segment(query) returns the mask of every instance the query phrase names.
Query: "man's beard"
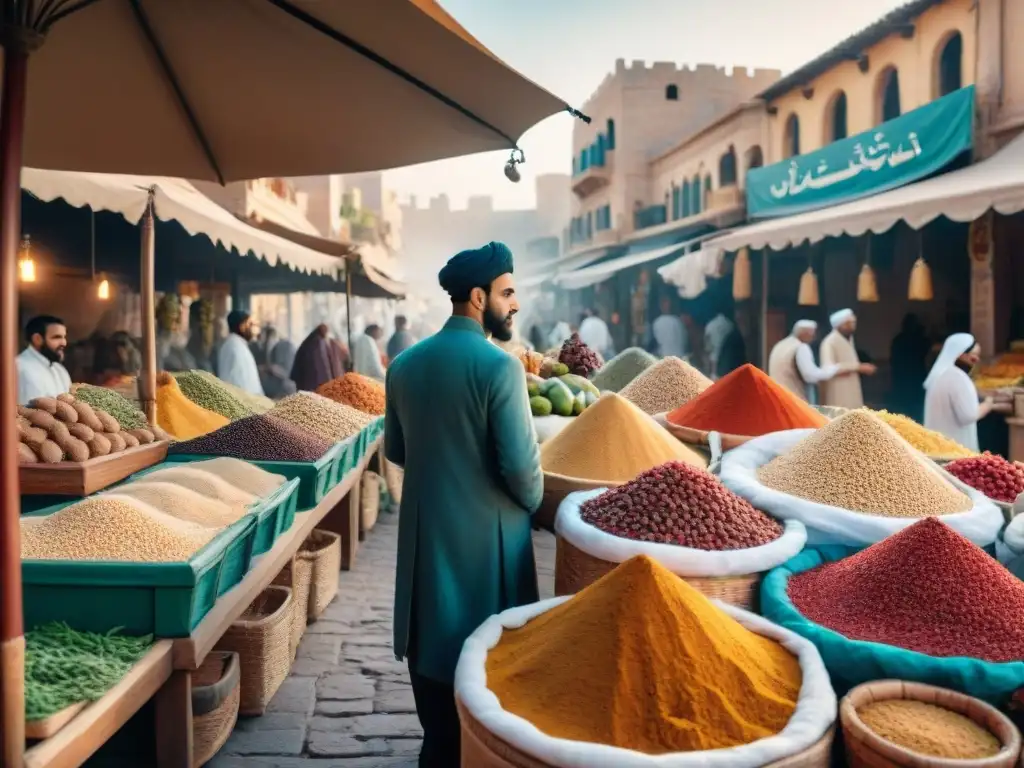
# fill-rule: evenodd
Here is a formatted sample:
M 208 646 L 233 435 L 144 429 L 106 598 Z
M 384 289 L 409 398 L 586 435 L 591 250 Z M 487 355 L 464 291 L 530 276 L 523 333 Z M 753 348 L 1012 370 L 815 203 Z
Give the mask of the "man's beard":
M 61 363 L 63 360 L 63 349 L 55 350 L 44 344 L 40 351 L 45 358 L 51 363 Z
M 511 322 L 514 313 L 510 313 L 504 317 L 494 313 L 489 304 L 484 308 L 483 321 L 484 328 L 491 336 L 499 341 L 506 342 L 511 341 L 513 334 Z

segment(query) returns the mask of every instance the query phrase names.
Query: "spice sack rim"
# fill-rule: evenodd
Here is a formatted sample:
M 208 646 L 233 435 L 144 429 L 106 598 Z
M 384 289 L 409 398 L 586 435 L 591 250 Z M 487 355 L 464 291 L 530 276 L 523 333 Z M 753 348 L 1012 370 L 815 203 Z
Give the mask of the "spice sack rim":
M 679 576 L 706 577 L 731 577 L 763 572 L 781 565 L 803 550 L 807 537 L 805 526 L 796 519 L 782 521 L 783 533 L 778 539 L 763 545 L 741 549 L 707 550 L 663 543 L 638 541 L 610 534 L 584 521 L 579 511 L 584 503 L 610 490 L 606 487 L 594 490 L 575 492 L 566 497 L 558 507 L 555 522 L 555 533 L 577 548 L 592 556 L 608 562 L 621 563 L 637 555 L 648 555 Z
M 493 735 L 554 768 L 757 768 L 799 753 L 816 744 L 836 722 L 838 702 L 822 657 L 813 643 L 794 632 L 757 615 L 715 599 L 711 603 L 749 630 L 777 642 L 797 658 L 801 668 L 802 683 L 793 715 L 780 733 L 741 746 L 711 750 L 653 755 L 602 744 L 575 741 L 549 736 L 525 719 L 503 709 L 497 696 L 487 686 L 487 653 L 499 643 L 504 629 L 517 629 L 575 596 L 557 597 L 510 609 L 489 618 L 465 640 L 456 669 L 454 685 L 456 696 L 472 717 Z
M 1015 691 L 1024 685 L 1024 662 L 995 662 L 964 656 L 934 656 L 884 643 L 849 638 L 804 616 L 788 596 L 788 585 L 790 578 L 828 563 L 844 559 L 859 552 L 861 548 L 833 545 L 807 549 L 766 575 L 761 584 L 761 610 L 765 618 L 814 643 L 827 667 L 830 659 L 842 668 L 842 676 L 854 686 L 877 679 L 894 678 L 949 688 L 981 699 L 988 702 L 1001 704 Z M 860 667 L 867 670 L 861 675 L 854 674 Z
M 800 429 L 771 433 L 758 437 L 723 454 L 718 477 L 727 488 L 745 499 L 755 507 L 780 520 L 797 519 L 806 525 L 809 545 L 834 544 L 859 547 L 873 544 L 927 517 L 888 517 L 831 506 L 775 490 L 762 484 L 757 477 L 758 469 L 790 450 L 805 438 L 815 433 L 816 429 Z M 965 494 L 974 503 L 970 510 L 936 516 L 943 522 L 979 546 L 989 546 L 996 540 L 1005 522 L 1003 514 L 996 504 L 973 488 L 953 485 L 955 489 Z M 943 481 L 952 485 L 937 467 L 920 453 L 915 451 L 921 463 Z

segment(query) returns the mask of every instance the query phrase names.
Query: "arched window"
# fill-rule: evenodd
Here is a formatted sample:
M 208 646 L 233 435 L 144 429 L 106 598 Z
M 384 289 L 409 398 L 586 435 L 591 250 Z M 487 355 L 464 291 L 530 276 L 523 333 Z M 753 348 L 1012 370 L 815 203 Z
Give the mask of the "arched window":
M 699 174 L 693 178 L 691 185 L 691 215 L 696 215 L 700 213 L 702 208 L 701 180 Z
M 941 97 L 962 88 L 962 70 L 963 48 L 962 36 L 958 31 L 950 36 L 941 50 L 937 62 L 935 97 Z
M 680 189 L 674 184 L 672 185 L 671 219 L 674 220 L 678 219 L 680 215 Z
M 685 218 L 691 216 L 691 193 L 689 180 L 684 180 L 682 188 L 681 197 L 682 217 Z
M 791 114 L 785 122 L 783 153 L 786 158 L 798 156 L 800 153 L 800 126 L 799 119 L 796 114 Z
M 671 84 L 666 87 L 665 92 L 665 96 L 666 100 L 674 101 L 678 101 L 679 97 L 678 88 L 675 84 Z
M 609 118 L 607 121 L 607 149 L 610 151 L 615 149 L 615 124 L 613 119 Z
M 709 175 L 705 177 L 704 183 L 703 200 L 703 209 L 706 210 L 709 208 L 712 189 L 712 179 L 709 173 Z
M 832 98 L 826 117 L 826 131 L 825 142 L 829 143 L 847 138 L 848 134 L 847 99 L 845 91 L 840 91 Z
M 737 184 L 737 160 L 734 146 L 730 146 L 727 152 L 720 157 L 719 166 L 719 184 L 723 187 Z
M 878 84 L 878 118 L 877 122 L 885 122 L 900 116 L 901 112 L 900 86 L 898 72 L 895 68 L 891 67 L 880 73 Z
M 764 163 L 762 150 L 759 145 L 755 145 L 748 150 L 746 154 L 746 161 L 745 166 L 748 171 L 754 168 L 758 168 L 762 167 Z

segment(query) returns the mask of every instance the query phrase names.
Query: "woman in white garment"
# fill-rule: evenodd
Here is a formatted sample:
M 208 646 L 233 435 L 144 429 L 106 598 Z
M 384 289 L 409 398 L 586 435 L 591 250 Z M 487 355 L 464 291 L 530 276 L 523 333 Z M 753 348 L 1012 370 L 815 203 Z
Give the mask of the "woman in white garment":
M 938 432 L 954 440 L 972 451 L 980 451 L 976 423 L 990 413 L 993 407 L 993 398 L 987 398 L 979 404 L 977 391 L 967 372 L 980 360 L 980 348 L 971 334 L 957 333 L 947 338 L 940 353 L 924 383 L 926 389 L 924 424 L 927 428 Z

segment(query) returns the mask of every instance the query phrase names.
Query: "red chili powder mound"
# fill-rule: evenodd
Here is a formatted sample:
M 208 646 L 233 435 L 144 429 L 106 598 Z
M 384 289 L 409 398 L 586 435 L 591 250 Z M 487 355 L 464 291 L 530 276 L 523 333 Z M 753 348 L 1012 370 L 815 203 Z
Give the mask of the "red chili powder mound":
M 882 643 L 938 657 L 967 656 L 994 662 L 1019 661 L 1024 655 L 1024 584 L 976 545 L 935 518 L 927 518 L 849 557 L 791 577 L 787 591 L 795 607 L 808 619 L 852 639 Z
M 694 399 L 669 413 L 666 419 L 674 424 L 695 429 L 747 436 L 757 436 L 782 430 L 821 427 L 828 423 L 827 419 L 802 400 L 775 382 L 758 368 L 750 364 L 745 364 L 719 380 Z

